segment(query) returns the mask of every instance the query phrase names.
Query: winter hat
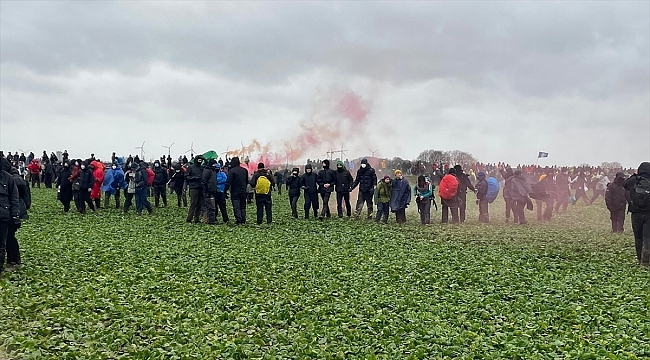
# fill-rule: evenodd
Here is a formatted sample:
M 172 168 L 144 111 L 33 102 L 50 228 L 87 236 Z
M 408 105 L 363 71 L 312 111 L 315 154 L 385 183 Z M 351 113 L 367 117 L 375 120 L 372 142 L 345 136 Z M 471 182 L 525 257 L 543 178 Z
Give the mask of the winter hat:
M 486 176 L 485 172 L 482 171 L 478 173 L 478 178 L 479 180 L 483 180 L 487 177 Z
M 650 162 L 642 162 L 639 166 L 637 172 L 637 174 L 646 174 L 650 175 Z
M 615 179 L 621 178 L 625 178 L 625 174 L 622 172 L 617 172 L 615 176 Z
M 216 159 L 210 159 L 208 163 L 209 166 L 214 166 L 216 163 L 217 165 L 217 163 Z
M 8 172 L 11 170 L 11 164 L 6 158 L 2 157 L 0 160 L 0 164 L 1 164 L 0 168 L 5 171 Z
M 136 169 L 138 168 L 138 164 L 134 162 L 131 164 L 131 169 Z
M 402 171 L 398 169 L 399 170 L 395 170 L 394 174 L 396 175 L 394 176 L 402 175 Z
M 292 172 L 299 172 L 299 168 L 296 167 L 292 169 Z
M 328 169 L 330 168 L 330 161 L 328 159 L 324 159 L 322 163 L 323 163 L 325 168 Z
M 449 168 L 448 170 L 448 174 L 454 175 L 455 173 L 456 175 L 456 169 L 454 168 Z
M 262 169 L 266 168 L 265 167 L 264 163 L 261 162 L 257 164 L 259 165 L 257 166 L 258 170 Z
M 390 179 L 390 176 L 388 175 L 386 175 L 382 178 L 385 180 L 386 179 Z
M 361 164 L 368 164 L 368 160 L 365 158 L 364 157 L 361 161 Z
M 311 164 L 307 164 L 305 167 L 305 170 L 310 169 L 312 169 L 312 165 Z
M 240 161 L 239 157 L 233 157 L 230 161 L 230 165 L 233 167 L 238 166 L 241 164 Z
M 341 165 L 339 166 L 344 167 L 344 163 L 341 161 L 337 161 L 337 166 Z
M 459 173 L 463 171 L 462 166 L 460 165 L 455 165 L 454 168 L 456 171 L 456 173 Z

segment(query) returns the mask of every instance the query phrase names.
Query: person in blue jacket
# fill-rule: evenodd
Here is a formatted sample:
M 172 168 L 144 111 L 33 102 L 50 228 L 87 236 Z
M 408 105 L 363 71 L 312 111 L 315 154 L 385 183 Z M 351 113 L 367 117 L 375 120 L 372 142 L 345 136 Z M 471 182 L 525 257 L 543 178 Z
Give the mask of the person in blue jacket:
M 102 186 L 101 191 L 105 193 L 104 207 L 108 208 L 111 195 L 114 196 L 116 203 L 116 208 L 120 210 L 120 191 L 125 188 L 126 185 L 124 176 L 124 172 L 121 167 L 116 164 L 118 163 L 113 163 L 110 169 L 106 172 Z
M 433 186 L 429 180 L 423 175 L 418 176 L 417 185 L 413 189 L 413 194 L 416 199 L 416 201 L 420 215 L 422 225 L 430 225 L 430 218 L 431 200 L 433 196 Z
M 229 219 L 226 207 L 226 197 L 225 186 L 227 181 L 227 177 L 226 173 L 222 171 L 222 165 L 218 162 L 216 165 L 217 191 L 215 198 L 216 205 L 216 217 L 221 212 L 223 222 L 226 223 L 230 220 Z
M 396 214 L 396 220 L 398 224 L 402 224 L 406 222 L 406 216 L 405 212 L 411 200 L 411 189 L 408 180 L 403 177 L 401 170 L 395 170 L 395 178 L 393 182 L 392 192 L 390 204 L 391 211 Z

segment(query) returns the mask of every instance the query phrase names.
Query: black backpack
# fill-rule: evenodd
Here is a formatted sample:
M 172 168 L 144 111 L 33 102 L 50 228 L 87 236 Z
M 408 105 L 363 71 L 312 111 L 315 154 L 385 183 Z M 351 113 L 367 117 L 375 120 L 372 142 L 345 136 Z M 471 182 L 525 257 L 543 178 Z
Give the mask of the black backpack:
M 636 212 L 646 212 L 650 213 L 650 179 L 645 177 L 637 177 L 636 184 L 633 189 L 630 190 L 631 208 Z

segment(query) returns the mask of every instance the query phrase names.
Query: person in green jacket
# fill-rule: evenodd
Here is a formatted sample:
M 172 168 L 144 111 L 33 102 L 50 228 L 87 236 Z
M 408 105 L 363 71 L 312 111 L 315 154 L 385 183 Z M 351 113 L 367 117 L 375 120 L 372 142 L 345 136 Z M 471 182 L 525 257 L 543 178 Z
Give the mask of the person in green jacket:
M 430 225 L 430 218 L 431 200 L 433 196 L 433 187 L 430 181 L 425 176 L 421 175 L 418 178 L 417 184 L 413 190 L 413 194 L 416 199 L 416 201 L 420 215 L 422 225 Z
M 383 218 L 383 223 L 386 224 L 390 213 L 390 202 L 392 195 L 392 182 L 390 176 L 386 175 L 379 183 L 376 188 L 375 193 L 375 200 L 378 209 L 375 221 L 378 222 Z

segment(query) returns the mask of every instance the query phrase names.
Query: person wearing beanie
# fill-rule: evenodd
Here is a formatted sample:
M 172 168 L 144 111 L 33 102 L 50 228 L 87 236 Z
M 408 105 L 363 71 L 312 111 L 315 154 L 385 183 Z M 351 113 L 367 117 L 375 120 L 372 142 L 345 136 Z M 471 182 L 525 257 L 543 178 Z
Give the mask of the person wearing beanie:
M 612 233 L 623 233 L 624 231 L 625 212 L 628 201 L 628 195 L 623 186 L 626 177 L 623 172 L 617 172 L 614 181 L 608 184 L 605 194 L 605 201 L 607 208 L 610 212 L 610 218 L 612 225 Z
M 391 198 L 390 205 L 391 211 L 396 214 L 396 220 L 398 224 L 402 224 L 406 222 L 406 215 L 405 213 L 406 209 L 410 203 L 411 197 L 411 188 L 407 179 L 403 177 L 402 172 L 398 170 L 393 181 Z
M 160 198 L 162 198 L 164 208 L 167 207 L 167 184 L 169 180 L 169 175 L 166 167 L 157 160 L 154 163 L 154 170 L 153 168 L 154 176 L 153 182 L 154 198 L 154 205 L 158 208 L 160 204 Z
M 7 237 L 9 232 L 10 227 L 19 228 L 21 224 L 20 213 L 20 198 L 18 189 L 16 185 L 14 177 L 10 174 L 11 166 L 10 162 L 1 156 L 0 161 L 0 187 L 6 190 L 0 192 L 0 205 L 5 211 L 0 212 L 0 276 L 4 269 L 6 250 Z
M 201 182 L 203 173 L 203 165 L 205 161 L 202 155 L 197 155 L 194 159 L 194 163 L 188 167 L 186 174 L 186 182 L 187 180 L 190 196 L 190 206 L 188 210 L 188 214 L 186 220 L 187 224 L 193 222 L 198 224 L 204 201 L 203 187 Z
M 216 223 L 216 195 L 218 190 L 217 183 L 217 171 L 216 167 L 217 163 L 215 159 L 211 159 L 203 169 L 201 180 L 202 190 L 207 218 L 207 224 L 212 225 Z
M 298 200 L 300 196 L 300 181 L 299 168 L 298 167 L 292 169 L 291 173 L 288 177 L 286 181 L 286 189 L 288 190 L 289 200 L 291 208 L 292 215 L 293 219 L 298 218 L 297 205 Z
M 334 191 L 336 183 L 336 175 L 334 171 L 330 167 L 330 161 L 326 159 L 322 163 L 322 170 L 319 171 L 317 177 L 317 181 L 319 188 L 319 192 L 322 200 L 322 204 L 321 213 L 318 219 L 322 221 L 325 217 L 330 218 L 331 214 L 329 206 L 329 200 L 332 192 Z
M 454 165 L 455 175 L 458 180 L 458 190 L 457 195 L 458 199 L 459 219 L 459 223 L 464 223 L 466 217 L 467 189 L 471 190 L 473 192 L 477 192 L 469 179 L 467 174 L 464 173 L 461 165 Z
M 93 212 L 97 211 L 90 197 L 94 181 L 93 174 L 92 170 L 88 166 L 87 161 L 81 162 L 79 179 L 80 177 L 79 188 L 79 200 L 78 204 L 80 213 L 85 214 L 86 212 L 86 203 Z
M 341 160 L 337 162 L 336 179 L 336 184 L 335 188 L 337 196 L 337 212 L 339 218 L 343 218 L 343 203 L 345 200 L 346 213 L 348 218 L 351 217 L 350 191 L 353 180 L 352 176 L 349 170 L 346 169 L 344 164 Z
M 309 219 L 310 208 L 313 210 L 314 217 L 318 216 L 319 203 L 318 200 L 317 176 L 313 172 L 312 165 L 308 163 L 305 167 L 305 173 L 300 178 L 300 188 L 304 190 L 305 201 L 304 206 L 304 218 Z
M 230 191 L 230 196 L 236 225 L 242 225 L 246 223 L 247 188 L 248 182 L 248 170 L 241 166 L 241 163 L 239 157 L 233 157 L 230 161 L 230 169 L 227 175 L 227 181 L 225 187 L 226 192 Z
M 64 160 L 62 168 L 58 174 L 55 185 L 57 189 L 58 195 L 58 200 L 63 204 L 64 208 L 64 212 L 68 212 L 70 208 L 70 203 L 72 199 L 72 183 L 69 179 L 73 171 L 70 168 L 70 163 L 66 160 Z
M 391 179 L 389 175 L 385 175 L 382 179 L 377 186 L 375 193 L 375 201 L 377 204 L 377 212 L 375 220 L 377 223 L 381 220 L 385 224 L 387 223 L 388 217 L 390 213 L 390 202 L 392 195 L 392 183 Z
M 172 174 L 170 178 L 170 187 L 173 192 L 177 195 L 177 204 L 179 208 L 182 206 L 186 207 L 187 205 L 186 183 L 185 180 L 185 170 L 181 163 L 179 162 L 173 166 Z
M 355 219 L 359 219 L 365 202 L 367 209 L 367 218 L 372 219 L 374 191 L 377 184 L 377 177 L 374 169 L 371 167 L 366 158 L 361 160 L 360 168 L 357 171 L 356 178 L 351 188 L 353 191 L 358 185 L 359 189 L 356 207 Z
M 253 175 L 250 181 L 250 185 L 255 191 L 255 195 L 257 222 L 258 226 L 262 224 L 264 219 L 264 214 L 266 214 L 266 221 L 269 226 L 272 222 L 272 189 L 275 184 L 275 181 L 271 173 L 265 169 L 265 165 L 262 163 L 258 163 L 258 170 Z
M 488 223 L 489 221 L 488 201 L 486 197 L 488 189 L 488 185 L 485 172 L 480 171 L 477 176 L 478 182 L 476 188 L 477 203 L 479 207 L 479 222 Z
M 229 222 L 229 217 L 227 213 L 226 202 L 225 190 L 225 186 L 227 181 L 227 175 L 223 171 L 223 166 L 221 162 L 217 162 L 214 166 L 216 170 L 216 174 L 217 192 L 215 196 L 215 201 L 216 205 L 215 212 L 215 218 L 219 216 L 219 211 L 222 217 L 223 223 Z
M 639 166 L 636 174 L 624 181 L 623 186 L 628 192 L 630 199 L 629 212 L 631 212 L 632 229 L 634 234 L 637 257 L 640 266 L 648 269 L 650 261 L 650 162 L 642 162 Z

